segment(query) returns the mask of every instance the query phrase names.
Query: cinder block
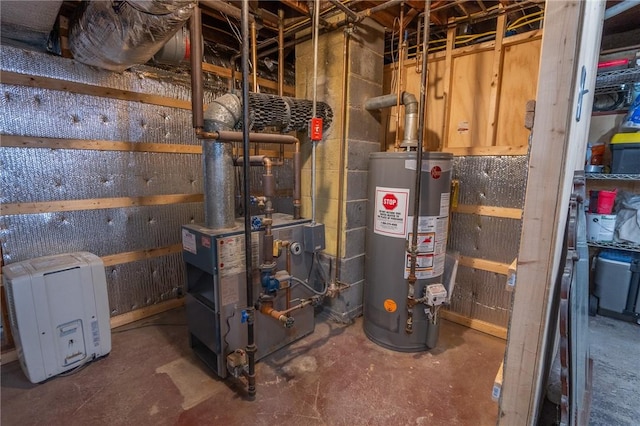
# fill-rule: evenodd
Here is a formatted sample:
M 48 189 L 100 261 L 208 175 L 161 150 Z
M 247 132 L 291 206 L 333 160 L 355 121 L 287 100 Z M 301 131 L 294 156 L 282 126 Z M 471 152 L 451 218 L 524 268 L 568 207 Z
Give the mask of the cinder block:
M 365 198 L 364 200 L 346 201 L 346 225 L 345 227 L 347 230 L 356 228 L 366 226 L 367 201 Z
M 356 140 L 374 142 L 380 144 L 383 139 L 382 128 L 380 121 L 381 113 L 377 111 L 367 111 L 361 106 L 359 107 L 353 107 L 349 108 L 349 128 L 347 134 L 349 140 L 355 139 Z M 370 97 L 378 96 L 377 94 Z
M 341 281 L 347 283 L 353 283 L 364 280 L 364 263 L 365 257 L 363 253 L 363 255 L 342 259 L 340 260 L 341 264 L 341 270 L 340 268 L 341 277 Z
M 347 190 L 346 194 L 347 200 L 358 200 L 367 198 L 368 172 L 366 171 L 347 171 Z
M 369 156 L 371 153 L 380 151 L 380 143 L 376 142 L 356 140 L 348 140 L 347 165 L 348 170 L 357 171 L 367 171 L 369 163 Z
M 362 49 L 355 52 L 352 51 L 350 55 L 349 68 L 350 73 L 363 79 L 374 82 L 380 82 L 383 75 L 384 67 L 384 60 L 383 56 L 366 49 Z
M 344 249 L 344 253 L 347 258 L 356 256 L 361 255 L 365 253 L 365 245 L 366 227 L 359 227 L 361 228 L 350 229 L 345 232 Z

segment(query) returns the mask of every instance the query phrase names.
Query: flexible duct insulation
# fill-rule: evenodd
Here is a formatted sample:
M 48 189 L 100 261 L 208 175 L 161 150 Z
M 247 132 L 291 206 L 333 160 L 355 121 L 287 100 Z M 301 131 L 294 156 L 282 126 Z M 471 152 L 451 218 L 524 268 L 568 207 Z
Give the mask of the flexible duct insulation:
M 205 115 L 205 126 L 208 131 L 223 130 L 237 130 L 241 129 L 244 121 L 249 121 L 250 131 L 261 131 L 271 127 L 283 133 L 293 131 L 307 131 L 309 121 L 312 117 L 312 101 L 301 99 L 265 94 L 249 93 L 249 120 L 242 120 L 242 104 L 240 99 L 234 94 L 229 93 L 215 99 L 207 108 Z M 323 119 L 323 130 L 327 130 L 331 125 L 333 117 L 333 112 L 330 106 L 323 102 L 317 102 L 316 115 Z
M 190 17 L 197 2 L 192 0 L 129 0 L 121 2 L 105 1 L 94 1 L 82 3 L 85 8 L 78 18 L 73 21 L 69 31 L 69 47 L 75 59 L 83 63 L 119 72 L 137 64 L 143 64 L 152 58 L 162 47 L 184 24 Z

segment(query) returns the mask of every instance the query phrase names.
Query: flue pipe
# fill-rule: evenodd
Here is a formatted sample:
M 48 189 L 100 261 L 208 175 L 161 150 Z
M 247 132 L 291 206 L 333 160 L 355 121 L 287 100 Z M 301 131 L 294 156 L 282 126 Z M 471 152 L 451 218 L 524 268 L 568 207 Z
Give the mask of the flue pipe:
M 403 92 L 400 98 L 395 94 L 384 95 L 368 99 L 364 105 L 366 110 L 375 110 L 395 106 L 398 102 L 405 106 L 405 114 L 404 137 L 401 146 L 407 148 L 415 147 L 419 145 L 418 119 L 418 102 L 416 98 L 413 94 L 407 92 Z
M 204 125 L 203 116 L 203 100 L 202 59 L 203 55 L 202 36 L 202 25 L 200 8 L 196 6 L 189 21 L 190 39 L 191 52 L 190 53 L 191 76 L 192 98 L 192 121 L 194 129 L 198 132 L 202 130 Z

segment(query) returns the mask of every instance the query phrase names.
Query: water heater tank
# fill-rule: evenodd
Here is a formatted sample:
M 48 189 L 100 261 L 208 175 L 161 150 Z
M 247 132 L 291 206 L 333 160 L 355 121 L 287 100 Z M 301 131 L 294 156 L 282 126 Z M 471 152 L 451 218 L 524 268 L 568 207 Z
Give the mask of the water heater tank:
M 407 250 L 411 243 L 414 205 L 417 152 L 382 152 L 371 154 L 369 164 L 367 236 L 366 241 L 366 266 L 364 293 L 364 332 L 371 340 L 392 350 L 411 352 L 427 350 L 434 346 L 439 324 L 431 322 L 425 310 L 426 305 L 419 303 L 413 309 L 413 325 L 411 334 L 405 331 L 407 316 L 408 279 L 410 268 L 410 256 Z M 434 289 L 443 288 L 431 285 L 443 282 L 449 214 L 450 191 L 452 167 L 452 154 L 446 153 L 425 152 L 423 156 L 419 219 L 418 226 L 415 298 L 420 298 Z
M 104 264 L 98 256 L 87 252 L 79 252 L 42 257 L 11 264 L 3 267 L 3 276 L 7 297 L 11 326 L 20 363 L 24 373 L 33 384 L 78 367 L 111 351 L 111 341 L 108 300 Z

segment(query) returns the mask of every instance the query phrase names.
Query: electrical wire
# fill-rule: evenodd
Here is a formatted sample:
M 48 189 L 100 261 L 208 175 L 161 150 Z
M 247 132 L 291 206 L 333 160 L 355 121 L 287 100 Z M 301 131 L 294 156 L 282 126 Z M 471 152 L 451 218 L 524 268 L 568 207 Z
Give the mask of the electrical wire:
M 307 283 L 305 281 L 291 275 L 290 279 L 302 285 L 306 288 L 312 292 L 317 295 L 323 296 L 326 295 L 328 288 L 326 281 L 324 281 L 324 287 L 323 291 L 320 292 L 316 290 Z

